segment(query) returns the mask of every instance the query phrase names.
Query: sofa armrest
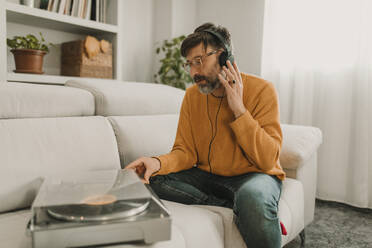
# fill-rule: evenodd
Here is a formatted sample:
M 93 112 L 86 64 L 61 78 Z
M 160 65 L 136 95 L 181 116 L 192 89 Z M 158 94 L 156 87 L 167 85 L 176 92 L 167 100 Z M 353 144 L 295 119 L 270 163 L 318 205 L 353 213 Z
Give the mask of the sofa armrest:
M 322 133 L 320 129 L 315 127 L 283 124 L 281 126 L 283 134 L 283 139 L 282 148 L 280 156 L 280 161 L 281 165 L 285 171 L 288 178 L 294 178 L 302 183 L 304 191 L 304 224 L 306 226 L 312 222 L 314 218 L 317 171 L 317 150 L 322 141 Z
M 315 127 L 307 126 L 293 125 L 285 124 L 281 124 L 283 135 L 283 139 L 282 148 L 280 156 L 280 162 L 281 166 L 285 169 L 297 169 L 308 161 L 316 151 L 322 142 L 322 133 L 320 129 Z

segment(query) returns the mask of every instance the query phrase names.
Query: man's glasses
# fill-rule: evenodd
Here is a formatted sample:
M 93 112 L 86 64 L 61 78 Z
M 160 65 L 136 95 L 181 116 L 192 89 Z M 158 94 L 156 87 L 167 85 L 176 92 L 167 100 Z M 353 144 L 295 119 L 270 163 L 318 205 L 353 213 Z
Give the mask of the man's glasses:
M 213 51 L 212 51 L 203 55 L 193 59 L 193 60 L 187 62 L 183 65 L 186 71 L 189 72 L 190 72 L 192 66 L 198 68 L 202 66 L 203 59 L 205 59 L 207 57 L 217 53 L 220 50 L 215 50 Z

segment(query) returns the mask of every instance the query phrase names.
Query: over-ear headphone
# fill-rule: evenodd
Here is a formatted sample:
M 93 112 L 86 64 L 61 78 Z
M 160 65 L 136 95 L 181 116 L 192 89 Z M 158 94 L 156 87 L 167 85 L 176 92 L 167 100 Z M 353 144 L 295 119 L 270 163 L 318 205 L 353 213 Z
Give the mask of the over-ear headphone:
M 231 65 L 234 61 L 234 57 L 232 53 L 230 45 L 226 42 L 226 39 L 219 33 L 211 29 L 205 29 L 207 30 L 202 30 L 212 35 L 218 39 L 223 45 L 224 47 L 224 51 L 220 54 L 219 59 L 219 63 L 221 67 L 223 66 L 227 66 L 226 63 L 228 59 L 231 63 Z

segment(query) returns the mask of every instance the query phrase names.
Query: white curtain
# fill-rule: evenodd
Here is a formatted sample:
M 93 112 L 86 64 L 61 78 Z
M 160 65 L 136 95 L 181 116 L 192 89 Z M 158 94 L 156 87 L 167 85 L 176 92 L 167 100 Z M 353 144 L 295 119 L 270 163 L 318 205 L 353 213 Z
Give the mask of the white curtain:
M 280 104 L 281 123 L 317 126 L 322 130 L 324 142 L 319 148 L 317 188 L 317 198 L 342 202 L 358 207 L 372 208 L 372 136 L 371 132 L 372 116 L 372 0 L 266 0 L 265 7 L 262 70 L 262 77 L 274 83 L 278 92 Z

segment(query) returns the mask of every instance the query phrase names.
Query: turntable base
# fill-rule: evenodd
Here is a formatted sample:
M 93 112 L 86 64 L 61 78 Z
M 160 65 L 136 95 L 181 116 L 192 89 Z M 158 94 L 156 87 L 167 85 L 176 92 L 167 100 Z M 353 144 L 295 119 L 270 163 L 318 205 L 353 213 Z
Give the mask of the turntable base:
M 148 185 L 144 185 L 134 171 L 130 170 L 114 171 L 85 173 L 84 175 L 74 175 L 69 178 L 63 178 L 63 180 L 45 180 L 38 193 L 32 207 L 33 215 L 28 225 L 28 229 L 32 239 L 33 248 L 47 248 L 54 247 L 59 248 L 92 246 L 127 243 L 137 241 L 149 243 L 171 239 L 171 218 L 169 212 L 157 196 Z
M 53 229 L 56 224 L 49 224 L 47 228 L 39 228 L 33 231 L 33 248 L 48 248 L 52 247 L 56 248 L 77 247 L 116 244 L 129 244 L 138 241 L 144 242 L 148 244 L 160 241 L 169 240 L 171 237 L 171 220 L 169 215 L 153 200 L 151 200 L 147 209 L 139 215 L 122 219 L 111 221 L 101 221 L 97 223 L 81 222 L 62 222 L 58 229 Z M 76 225 L 62 227 L 64 224 L 67 225 L 71 223 Z

